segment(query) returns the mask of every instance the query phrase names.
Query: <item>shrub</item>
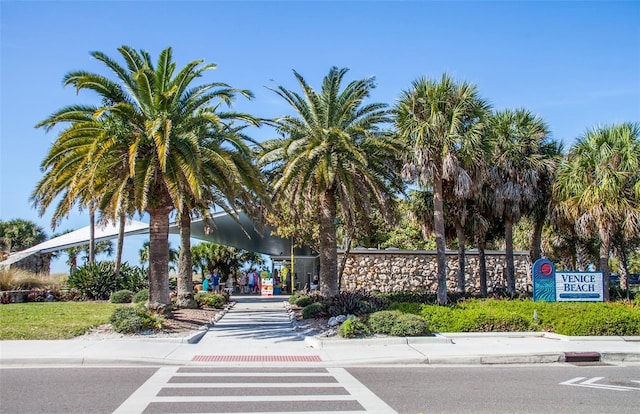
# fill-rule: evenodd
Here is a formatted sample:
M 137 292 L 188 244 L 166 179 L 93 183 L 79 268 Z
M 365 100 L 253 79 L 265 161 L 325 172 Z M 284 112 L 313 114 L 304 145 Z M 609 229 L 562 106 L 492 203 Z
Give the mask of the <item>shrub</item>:
M 117 286 L 116 289 L 125 290 L 123 289 L 130 290 L 133 292 L 137 292 L 148 288 L 148 272 L 145 268 L 138 266 L 131 266 L 126 262 L 121 264 L 120 272 L 118 280 L 116 282 Z M 115 266 L 114 268 L 114 274 L 115 272 Z
M 305 295 L 306 296 L 299 296 L 295 302 L 293 303 L 297 306 L 304 308 L 313 303 L 313 301 L 310 297 Z
M 149 311 L 143 306 L 137 306 L 133 307 L 120 307 L 115 309 L 110 319 L 110 323 L 115 331 L 120 333 L 129 334 L 137 333 L 142 331 L 151 330 L 156 330 L 162 327 L 163 318 Z
M 393 326 L 396 322 L 398 318 L 402 313 L 398 311 L 392 311 L 388 310 L 386 311 L 381 311 L 370 314 L 368 319 L 368 323 L 374 333 L 389 334 Z
M 379 311 L 384 309 L 388 302 L 384 299 L 363 291 L 344 291 L 333 297 L 329 298 L 325 301 L 325 307 L 329 316 L 347 315 L 351 314 L 359 316 Z
M 88 299 L 104 300 L 109 299 L 111 293 L 120 290 L 129 290 L 133 292 L 139 291 L 148 287 L 147 271 L 141 267 L 133 266 L 129 266 L 126 262 L 121 264 L 119 276 L 115 278 L 115 262 L 103 261 L 85 265 L 76 270 L 67 280 L 68 287 L 76 289 L 81 292 L 84 297 Z
M 223 308 L 226 302 L 225 296 L 221 294 L 204 292 L 199 292 L 193 297 L 200 306 L 207 306 L 217 308 Z
M 421 313 L 421 305 L 418 303 L 404 302 L 399 303 L 392 303 L 388 306 L 387 310 L 396 310 L 402 313 L 408 313 L 418 315 Z
M 366 336 L 370 335 L 370 331 L 369 327 L 358 318 L 349 318 L 339 326 L 338 331 L 339 335 L 345 338 L 354 338 Z
M 531 330 L 532 321 L 517 313 L 502 309 L 501 310 L 481 309 L 470 309 L 465 312 L 456 312 L 456 319 L 454 323 L 455 331 L 464 332 L 510 332 L 527 331 Z
M 132 299 L 133 303 L 145 303 L 148 301 L 149 297 L 149 289 L 142 289 L 134 295 Z
M 125 289 L 126 290 L 121 290 L 111 293 L 109 301 L 112 303 L 131 303 L 133 296 L 133 292 Z
M 297 291 L 296 291 L 292 294 L 291 294 L 288 300 L 289 303 L 291 304 L 295 304 L 297 300 L 301 297 L 300 293 Z
M 430 292 L 426 292 L 422 293 L 402 291 L 401 292 L 397 292 L 381 294 L 378 294 L 378 296 L 390 302 L 427 304 L 425 303 L 433 304 L 437 303 L 437 297 L 436 293 Z
M 88 299 L 103 300 L 109 299 L 110 293 L 117 290 L 117 284 L 115 279 L 114 266 L 113 262 L 96 262 L 96 263 L 84 265 L 71 274 L 67 282 L 69 287 L 76 289 L 82 293 L 82 295 Z
M 453 310 L 451 307 L 435 305 L 421 305 L 421 310 L 420 315 L 428 324 L 433 331 L 440 332 L 452 332 L 456 330 L 452 328 L 455 317 Z
M 315 302 L 317 303 L 312 303 L 308 305 L 302 309 L 302 315 L 303 319 L 309 319 L 317 317 L 323 314 L 323 308 L 322 304 Z
M 389 332 L 390 335 L 397 336 L 423 336 L 431 334 L 428 323 L 419 316 L 411 314 L 400 314 L 396 319 Z
M 576 304 L 575 309 L 579 311 L 579 317 L 567 314 L 557 320 L 554 325 L 556 333 L 567 335 L 582 336 L 588 335 L 589 336 L 599 335 L 608 336 L 629 336 L 640 335 L 640 311 L 628 305 L 614 304 L 596 304 L 600 306 L 592 306 L 595 304 Z

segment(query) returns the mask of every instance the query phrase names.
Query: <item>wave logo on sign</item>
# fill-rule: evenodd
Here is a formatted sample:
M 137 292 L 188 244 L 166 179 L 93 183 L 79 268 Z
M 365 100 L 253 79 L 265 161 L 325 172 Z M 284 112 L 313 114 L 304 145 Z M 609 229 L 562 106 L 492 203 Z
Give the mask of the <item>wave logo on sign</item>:
M 533 289 L 533 301 L 547 301 L 552 302 L 556 301 L 556 272 L 554 264 L 549 259 L 541 258 L 536 261 L 533 265 L 532 273 Z

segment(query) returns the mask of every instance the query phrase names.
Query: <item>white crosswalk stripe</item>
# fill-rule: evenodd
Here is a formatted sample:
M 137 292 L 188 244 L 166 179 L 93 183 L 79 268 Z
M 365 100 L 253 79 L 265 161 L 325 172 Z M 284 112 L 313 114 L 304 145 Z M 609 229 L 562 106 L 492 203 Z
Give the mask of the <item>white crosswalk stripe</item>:
M 149 413 L 186 413 L 199 412 L 222 413 L 288 413 L 304 411 L 306 413 L 356 412 L 387 413 L 396 412 L 343 368 L 314 368 L 236 367 L 225 368 L 219 367 L 160 367 L 157 372 L 131 395 L 115 412 L 116 414 Z

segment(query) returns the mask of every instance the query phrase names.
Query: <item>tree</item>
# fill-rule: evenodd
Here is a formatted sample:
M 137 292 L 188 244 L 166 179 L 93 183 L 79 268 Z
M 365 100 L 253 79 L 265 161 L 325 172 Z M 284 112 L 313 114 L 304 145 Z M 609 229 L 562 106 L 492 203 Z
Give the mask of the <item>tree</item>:
M 529 214 L 540 200 L 538 194 L 546 178 L 553 169 L 555 159 L 547 148 L 548 128 L 541 118 L 524 109 L 498 111 L 489 120 L 489 131 L 495 144 L 488 175 L 489 185 L 493 190 L 491 205 L 496 218 L 505 222 L 505 260 L 507 291 L 509 295 L 515 295 L 515 270 L 513 254 L 513 227 L 524 215 Z
M 116 150 L 110 152 L 104 151 L 104 162 L 96 162 L 90 157 L 78 155 L 78 164 L 91 184 L 84 187 L 88 194 L 97 194 L 99 198 L 132 179 L 133 198 L 128 205 L 137 212 L 150 214 L 150 256 L 149 277 L 150 291 L 148 307 L 159 310 L 167 309 L 170 305 L 168 282 L 168 238 L 169 216 L 175 209 L 182 210 L 182 201 L 188 198 L 201 199 L 206 175 L 201 174 L 202 156 L 198 134 L 218 126 L 220 118 L 216 113 L 219 100 L 230 105 L 236 92 L 224 83 L 207 83 L 193 86 L 194 81 L 202 76 L 205 71 L 215 68 L 214 64 L 203 64 L 203 60 L 192 61 L 177 72 L 170 47 L 162 51 L 155 65 L 146 51 L 138 51 L 123 45 L 118 50 L 125 62 L 124 67 L 101 52 L 92 52 L 92 56 L 104 64 L 115 76 L 115 81 L 102 75 L 81 71 L 69 72 L 64 79 L 64 84 L 73 86 L 78 90 L 92 90 L 102 98 L 101 106 L 73 106 L 62 109 L 40 124 L 49 129 L 59 123 L 71 122 L 70 132 L 62 132 L 70 138 L 64 142 L 72 150 L 73 130 L 96 128 L 96 133 L 79 134 L 77 138 L 91 141 L 87 146 L 92 149 L 117 146 L 126 148 L 126 153 Z M 115 119 L 126 124 L 125 143 L 122 136 L 110 134 L 103 126 L 106 119 Z M 107 160 L 124 159 L 123 166 L 128 173 L 114 177 L 107 173 Z M 75 175 L 77 170 L 71 170 L 63 163 L 56 166 L 66 177 Z M 67 198 L 71 201 L 76 201 L 82 192 L 74 191 Z M 55 188 L 64 188 L 64 182 L 58 184 Z M 131 193 L 113 193 L 124 196 Z M 243 95 L 250 96 L 249 92 L 243 91 Z M 103 124 L 94 125 L 92 121 Z
M 300 217 L 308 218 L 307 226 L 318 225 L 320 265 L 320 292 L 326 296 L 333 296 L 339 292 L 336 227 L 339 216 L 348 234 L 357 226 L 365 224 L 362 219 L 372 206 L 378 206 L 390 221 L 394 194 L 398 186 L 396 149 L 402 145 L 393 135 L 382 130 L 382 126 L 391 121 L 385 103 L 363 104 L 374 86 L 374 78 L 352 81 L 341 90 L 341 84 L 348 69 L 332 67 L 323 81 L 320 92 L 316 92 L 298 72 L 294 73 L 303 94 L 279 86 L 272 90 L 287 102 L 296 113 L 292 116 L 283 116 L 274 121 L 276 129 L 282 138 L 265 142 L 259 160 L 272 184 L 274 202 L 289 205 L 290 217 L 294 223 L 300 223 Z
M 11 253 L 23 250 L 45 241 L 47 236 L 42 227 L 31 221 L 22 219 L 12 219 L 14 220 L 4 221 L 0 220 L 0 244 L 2 256 L 5 257 L 9 256 Z
M 141 248 L 138 252 L 139 257 L 139 261 L 141 265 L 148 265 L 150 260 L 150 242 L 146 240 L 143 244 Z M 169 250 L 168 254 L 169 258 L 169 268 L 175 271 L 175 264 L 178 263 L 179 257 L 179 250 L 172 248 L 169 243 Z
M 640 231 L 640 123 L 623 123 L 611 126 L 599 127 L 588 130 L 570 149 L 566 159 L 559 168 L 554 188 L 554 195 L 562 212 L 576 223 L 579 233 L 586 236 L 597 235 L 599 239 L 599 261 L 598 268 L 604 273 L 605 289 L 605 299 L 609 300 L 609 278 L 610 272 L 608 260 L 614 246 L 626 239 L 633 240 Z M 616 243 L 616 237 L 621 240 Z
M 479 96 L 476 86 L 467 82 L 457 83 L 444 73 L 439 81 L 425 78 L 420 78 L 413 82 L 411 89 L 403 92 L 395 110 L 397 130 L 404 139 L 409 150 L 405 154 L 404 176 L 423 189 L 431 188 L 433 193 L 434 231 L 436 242 L 437 257 L 438 303 L 442 305 L 447 303 L 444 200 L 444 186 L 446 180 L 456 180 L 460 183 L 455 190 L 464 197 L 471 181 L 469 174 L 459 158 L 460 154 L 468 154 L 479 160 L 484 126 L 483 120 L 489 110 L 489 104 Z

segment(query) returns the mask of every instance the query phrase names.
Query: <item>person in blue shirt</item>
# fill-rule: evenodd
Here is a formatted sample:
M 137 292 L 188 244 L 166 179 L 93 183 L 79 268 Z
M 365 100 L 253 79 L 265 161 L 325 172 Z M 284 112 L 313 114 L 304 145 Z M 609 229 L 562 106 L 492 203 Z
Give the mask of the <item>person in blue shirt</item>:
M 220 289 L 220 276 L 218 273 L 217 269 L 214 269 L 213 273 L 211 276 L 211 283 L 213 292 L 219 293 Z

